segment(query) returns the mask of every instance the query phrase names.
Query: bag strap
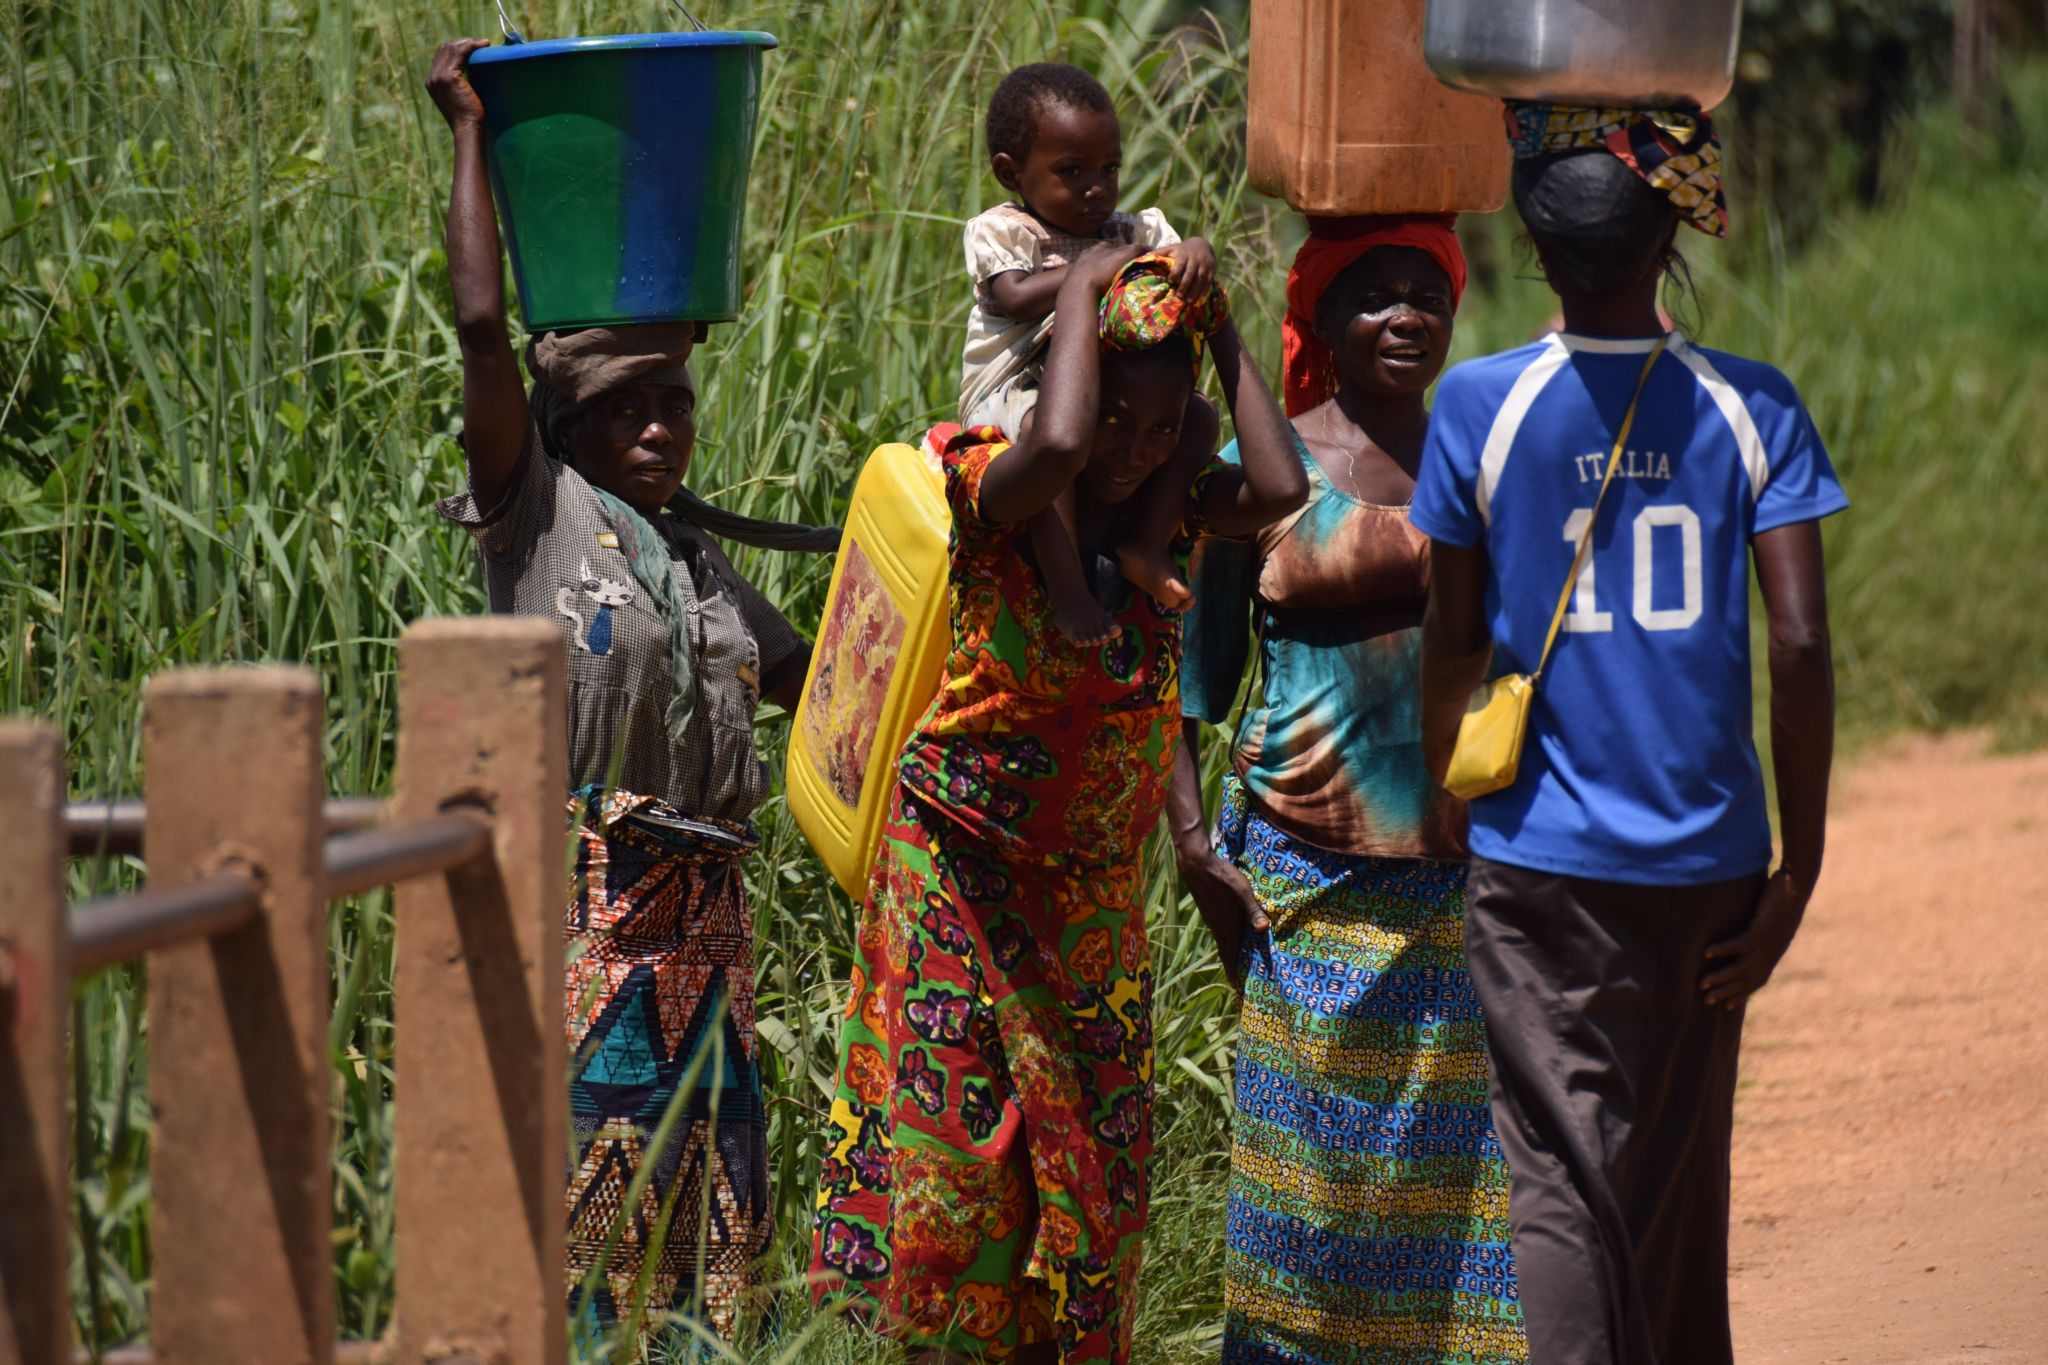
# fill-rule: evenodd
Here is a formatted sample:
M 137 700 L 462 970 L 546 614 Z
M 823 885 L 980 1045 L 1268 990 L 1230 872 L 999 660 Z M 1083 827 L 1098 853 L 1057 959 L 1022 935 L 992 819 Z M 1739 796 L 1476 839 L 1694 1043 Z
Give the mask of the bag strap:
M 1668 332 L 1655 343 L 1642 366 L 1629 404 L 1619 428 L 1593 508 L 1578 543 L 1572 565 L 1558 599 L 1538 664 L 1531 676 L 1532 687 L 1541 676 L 1559 634 L 1576 581 L 1589 551 L 1599 512 L 1624 450 L 1647 379 L 1670 339 Z

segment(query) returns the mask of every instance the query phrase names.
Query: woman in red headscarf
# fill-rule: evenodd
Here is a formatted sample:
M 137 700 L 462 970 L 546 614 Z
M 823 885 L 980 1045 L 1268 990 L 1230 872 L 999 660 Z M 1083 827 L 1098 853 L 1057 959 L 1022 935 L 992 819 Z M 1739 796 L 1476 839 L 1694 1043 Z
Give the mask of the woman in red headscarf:
M 1196 563 L 1183 666 L 1183 746 L 1168 806 L 1180 870 L 1243 993 L 1227 1231 L 1225 1361 L 1434 1365 L 1450 1359 L 1493 1365 L 1527 1360 L 1508 1244 L 1508 1174 L 1489 1119 L 1484 1031 L 1463 959 L 1464 811 L 1432 782 L 1422 755 L 1418 708 L 1420 633 L 1428 579 L 1428 543 L 1406 520 L 1428 421 L 1425 394 L 1445 362 L 1466 270 L 1450 217 L 1314 220 L 1288 279 L 1284 395 L 1311 488 L 1305 507 L 1242 542 L 1205 541 Z M 1262 683 L 1242 714 L 1214 837 L 1201 807 L 1199 725 L 1229 719 L 1254 650 Z

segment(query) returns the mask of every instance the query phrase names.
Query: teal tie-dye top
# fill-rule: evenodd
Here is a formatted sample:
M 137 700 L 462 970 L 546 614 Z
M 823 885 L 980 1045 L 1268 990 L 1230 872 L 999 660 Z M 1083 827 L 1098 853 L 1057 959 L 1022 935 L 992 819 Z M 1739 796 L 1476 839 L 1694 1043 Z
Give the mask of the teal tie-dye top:
M 1297 440 L 1311 486 L 1306 507 L 1247 541 L 1204 540 L 1191 570 L 1195 602 L 1184 624 L 1182 714 L 1214 724 L 1228 723 L 1240 699 L 1254 646 L 1259 652 L 1261 679 L 1237 729 L 1234 766 L 1258 812 L 1292 836 L 1335 851 L 1364 856 L 1465 858 L 1465 809 L 1431 781 L 1421 751 L 1419 720 L 1420 617 L 1428 585 L 1428 541 L 1408 523 L 1406 507 L 1365 503 L 1336 488 Z M 1221 458 L 1238 461 L 1234 442 Z

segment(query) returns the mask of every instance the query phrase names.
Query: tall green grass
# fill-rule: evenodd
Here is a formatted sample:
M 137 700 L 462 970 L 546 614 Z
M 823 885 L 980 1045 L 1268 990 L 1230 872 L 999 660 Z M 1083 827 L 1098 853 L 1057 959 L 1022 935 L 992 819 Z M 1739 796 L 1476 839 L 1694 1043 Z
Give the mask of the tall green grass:
M 1707 281 L 1731 346 L 1773 358 L 1798 381 L 1841 468 L 1854 508 L 1829 528 L 1828 546 L 1845 719 L 1853 736 L 1906 727 L 1993 726 L 2006 746 L 2048 742 L 2048 630 L 2040 605 L 2048 588 L 2042 529 L 2048 522 L 2048 242 L 2048 69 L 2013 73 L 2015 124 L 1995 139 L 1969 131 L 1948 109 L 1933 110 L 1901 150 L 1901 195 L 1875 213 L 1838 218 L 1800 258 L 1743 273 L 1716 268 Z
M 153 670 L 220 660 L 304 659 L 327 679 L 327 763 L 336 791 L 381 790 L 390 764 L 394 640 L 411 618 L 484 608 L 472 550 L 430 508 L 456 486 L 457 368 L 439 243 L 447 139 L 418 85 L 441 38 L 496 29 L 487 7 L 440 8 L 406 0 L 64 0 L 10 8 L 0 62 L 0 704 L 62 727 L 76 792 L 102 795 L 138 789 L 140 685 Z M 1163 0 L 993 7 L 957 1 L 726 5 L 694 2 L 706 22 L 774 30 L 784 45 L 767 58 L 740 324 L 718 329 L 697 367 L 705 391 L 693 485 L 743 510 L 835 520 L 865 451 L 950 413 L 967 302 L 958 254 L 959 224 L 995 198 L 974 131 L 988 89 L 1011 63 L 1059 55 L 1098 70 L 1125 110 L 1127 205 L 1160 204 L 1180 228 L 1213 236 L 1252 345 L 1276 357 L 1280 282 L 1298 227 L 1241 187 L 1242 38 Z M 1713 342 L 1777 359 L 1806 392 L 1858 504 L 1830 533 L 1846 709 L 1866 728 L 2008 722 L 2020 738 L 2048 663 L 2034 531 L 2048 493 L 2041 317 L 2048 83 L 2026 76 L 2020 149 L 2004 162 L 1936 119 L 1899 205 L 1844 222 L 1802 259 L 1781 259 L 1760 224 L 1734 250 L 1698 252 Z M 1150 901 L 1159 985 L 1159 1156 L 1138 1358 L 1153 1362 L 1211 1358 L 1220 1314 L 1220 1205 L 1234 1013 L 1200 928 L 1156 859 Z M 762 812 L 763 848 L 747 867 L 755 899 L 779 1234 L 792 1270 L 800 1263 L 850 942 L 853 909 L 815 865 L 778 800 Z M 104 1345 L 146 1333 L 150 1266 L 142 972 L 124 968 L 77 992 L 77 1301 L 82 1339 Z M 390 905 L 374 895 L 333 912 L 336 1277 L 347 1331 L 373 1335 L 391 1313 Z M 1520 340 L 1549 310 L 1541 286 L 1517 278 L 1504 224 L 1473 224 L 1496 269 L 1461 318 L 1461 354 Z M 553 0 L 513 8 L 531 38 L 668 26 L 664 8 Z M 759 1359 L 881 1360 L 876 1343 L 795 1310 Z M 742 565 L 800 623 L 817 619 L 827 564 L 755 554 Z M 75 895 L 132 882 L 137 868 L 79 866 Z M 784 727 L 768 720 L 760 738 L 777 761 Z

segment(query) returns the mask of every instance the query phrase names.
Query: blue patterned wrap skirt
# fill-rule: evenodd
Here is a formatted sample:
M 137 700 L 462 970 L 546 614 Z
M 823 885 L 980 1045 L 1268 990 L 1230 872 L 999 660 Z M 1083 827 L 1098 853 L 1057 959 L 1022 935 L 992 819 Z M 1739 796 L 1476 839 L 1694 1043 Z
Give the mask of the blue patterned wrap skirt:
M 1273 926 L 1247 940 L 1227 1220 L 1225 1365 L 1515 1365 L 1528 1358 L 1509 1244 L 1509 1175 L 1490 1118 L 1484 1022 L 1462 955 L 1465 862 L 1345 855 L 1295 840 L 1260 817 L 1233 776 L 1227 779 L 1217 838 L 1220 850 L 1247 875 Z

